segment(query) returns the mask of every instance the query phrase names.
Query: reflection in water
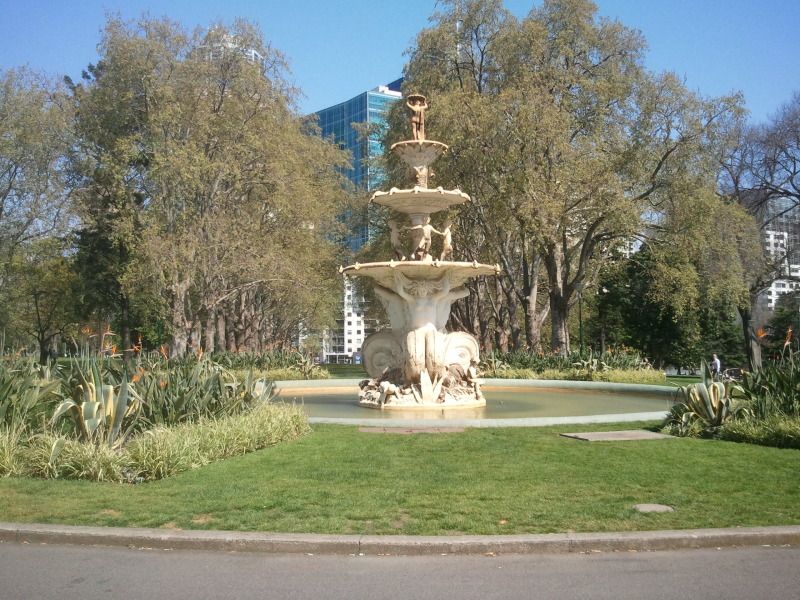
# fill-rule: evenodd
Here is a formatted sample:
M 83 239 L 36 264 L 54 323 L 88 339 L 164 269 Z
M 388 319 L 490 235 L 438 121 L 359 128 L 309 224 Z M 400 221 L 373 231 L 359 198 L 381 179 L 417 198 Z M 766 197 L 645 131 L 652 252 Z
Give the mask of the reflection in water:
M 488 403 L 485 407 L 441 410 L 378 410 L 361 407 L 357 403 L 357 388 L 343 389 L 328 388 L 323 390 L 305 389 L 287 390 L 281 393 L 279 400 L 303 404 L 310 417 L 371 418 L 466 419 L 491 419 L 578 416 L 668 411 L 672 405 L 671 399 L 661 394 L 631 393 L 559 388 L 523 387 L 494 387 L 488 386 L 483 388 Z

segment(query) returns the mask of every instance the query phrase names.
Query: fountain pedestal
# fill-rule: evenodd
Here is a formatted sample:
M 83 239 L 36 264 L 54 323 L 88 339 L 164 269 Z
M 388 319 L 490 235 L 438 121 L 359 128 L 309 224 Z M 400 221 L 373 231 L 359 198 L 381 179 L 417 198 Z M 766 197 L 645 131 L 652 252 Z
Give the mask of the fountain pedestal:
M 469 196 L 458 190 L 431 189 L 427 187 L 431 163 L 448 148 L 445 144 L 418 137 L 420 130 L 424 133 L 424 96 L 411 95 L 408 103 L 415 115 L 412 126 L 416 139 L 397 143 L 391 147 L 415 172 L 416 185 L 408 189 L 393 188 L 388 192 L 375 192 L 370 200 L 407 216 L 411 225 L 401 228 L 410 234 L 412 251 L 401 244 L 399 227 L 391 220 L 392 242 L 397 260 L 353 265 L 339 269 L 345 275 L 370 277 L 374 282 L 376 294 L 387 312 L 392 328 L 368 336 L 362 347 L 365 367 L 371 379 L 362 382 L 359 403 L 364 406 L 388 409 L 473 407 L 486 405 L 478 381 L 479 344 L 473 336 L 465 332 L 447 332 L 445 328 L 453 302 L 470 294 L 464 284 L 471 277 L 499 274 L 499 266 L 443 260 L 452 253 L 451 225 L 447 222 L 441 232 L 430 224 L 430 215 L 469 200 Z M 440 260 L 434 259 L 431 252 L 433 234 L 443 237 Z

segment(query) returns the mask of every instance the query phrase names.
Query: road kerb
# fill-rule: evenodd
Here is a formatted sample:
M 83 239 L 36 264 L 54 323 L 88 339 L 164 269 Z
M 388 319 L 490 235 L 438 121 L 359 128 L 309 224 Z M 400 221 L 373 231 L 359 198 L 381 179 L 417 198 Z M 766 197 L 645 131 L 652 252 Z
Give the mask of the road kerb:
M 69 526 L 61 525 L 0 523 L 0 542 L 88 545 L 177 550 L 181 549 L 292 554 L 413 555 L 476 554 L 547 554 L 670 550 L 746 546 L 769 546 L 800 545 L 800 526 L 759 527 L 600 533 L 566 533 L 487 536 L 411 536 L 333 535 L 129 528 Z

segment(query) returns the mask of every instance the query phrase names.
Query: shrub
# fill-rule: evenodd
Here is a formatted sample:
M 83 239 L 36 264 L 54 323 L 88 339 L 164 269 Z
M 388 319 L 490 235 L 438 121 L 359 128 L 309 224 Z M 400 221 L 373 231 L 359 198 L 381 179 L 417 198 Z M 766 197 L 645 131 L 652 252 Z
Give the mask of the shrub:
M 719 437 L 724 440 L 749 443 L 780 448 L 800 449 L 800 418 L 789 418 L 774 416 L 763 420 L 750 420 L 746 419 L 734 420 L 725 423 L 719 432 Z
M 515 368 L 532 369 L 539 373 L 550 370 L 561 371 L 569 371 L 578 363 L 583 363 L 586 359 L 602 361 L 605 369 L 637 370 L 650 368 L 650 364 L 642 354 L 635 350 L 625 347 L 609 347 L 603 355 L 593 354 L 590 349 L 588 353 L 583 355 L 578 351 L 573 351 L 567 356 L 562 356 L 558 354 L 532 352 L 527 350 L 506 352 L 495 351 L 485 356 L 481 365 L 484 372 L 492 373 L 505 368 Z M 486 374 L 487 377 L 503 377 L 502 375 Z
M 315 370 L 310 378 L 304 377 L 303 373 L 297 369 L 289 367 L 287 368 L 272 369 L 260 372 L 260 375 L 271 381 L 297 380 L 312 379 L 328 379 L 331 377 L 329 372 L 325 369 L 319 367 Z
M 766 362 L 759 371 L 752 373 L 744 373 L 742 382 L 733 386 L 733 393 L 742 400 L 755 419 L 765 419 L 776 416 L 800 417 L 800 353 L 786 345 L 782 354 L 774 361 Z
M 535 379 L 539 378 L 534 370 L 530 369 L 505 367 L 506 368 L 490 372 L 484 371 L 480 374 L 484 377 L 504 379 Z
M 20 439 L 12 439 L 12 460 L 3 460 L 4 436 L 0 435 L 0 465 L 10 464 L 3 475 L 25 475 L 47 479 L 60 478 L 118 482 L 137 482 L 161 479 L 226 458 L 240 455 L 296 438 L 309 432 L 307 417 L 300 407 L 288 405 L 264 403 L 243 414 L 217 419 L 208 417 L 194 423 L 185 423 L 169 427 L 161 427 L 138 434 L 120 449 L 73 439 L 51 432 L 35 435 L 23 445 Z
M 324 370 L 316 364 L 312 356 L 299 350 L 275 350 L 270 352 L 254 353 L 217 353 L 213 355 L 213 360 L 229 369 L 240 370 L 247 370 L 265 372 L 292 370 L 296 372 L 291 376 L 284 377 L 281 379 L 320 379 L 327 378 L 327 371 L 325 375 L 319 372 Z
M 47 479 L 62 478 L 117 482 L 126 481 L 128 466 L 127 455 L 104 444 L 98 445 L 67 438 L 54 433 L 43 433 L 32 437 L 21 453 L 23 474 Z
M 592 380 L 619 383 L 660 385 L 666 383 L 666 376 L 664 372 L 653 369 L 638 369 L 634 370 L 624 369 L 611 369 L 609 370 L 600 372 L 593 375 Z
M 8 361 L 0 361 L 0 426 L 4 425 L 15 431 L 33 427 L 45 421 L 51 408 L 60 398 L 58 393 L 60 384 L 59 372 L 46 366 L 40 366 L 31 358 L 21 358 Z
M 19 475 L 22 471 L 22 465 L 21 454 L 23 447 L 23 436 L 20 429 L 13 429 L 6 427 L 0 427 L 0 477 L 5 477 Z
M 551 380 L 590 381 L 604 382 L 648 384 L 657 385 L 666 383 L 666 375 L 662 372 L 651 369 L 633 370 L 621 370 L 617 369 L 589 372 L 576 369 L 561 370 L 557 369 L 547 369 L 538 373 L 532 369 L 526 369 L 509 367 L 498 371 L 495 376 L 484 372 L 484 377 L 493 377 L 501 379 L 528 379 Z
M 204 419 L 197 423 L 166 428 L 162 427 L 144 433 L 131 440 L 126 449 L 130 459 L 131 476 L 136 480 L 153 480 L 166 477 L 222 459 L 243 454 L 296 438 L 310 431 L 306 416 L 300 407 L 265 403 L 244 414 L 220 419 Z

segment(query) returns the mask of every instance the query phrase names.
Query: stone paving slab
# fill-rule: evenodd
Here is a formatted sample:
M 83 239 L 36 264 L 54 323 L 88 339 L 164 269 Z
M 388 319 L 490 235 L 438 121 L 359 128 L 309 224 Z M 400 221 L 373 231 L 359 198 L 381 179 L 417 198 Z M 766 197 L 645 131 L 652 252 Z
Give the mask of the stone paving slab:
M 671 436 L 646 430 L 627 430 L 623 431 L 588 432 L 574 433 L 562 433 L 561 436 L 585 441 L 629 441 L 646 440 L 667 439 L 674 436 Z
M 420 427 L 410 428 L 388 427 L 360 427 L 358 432 L 371 433 L 396 434 L 407 435 L 422 433 L 434 434 L 437 433 L 457 433 L 464 432 L 466 428 L 458 427 Z

